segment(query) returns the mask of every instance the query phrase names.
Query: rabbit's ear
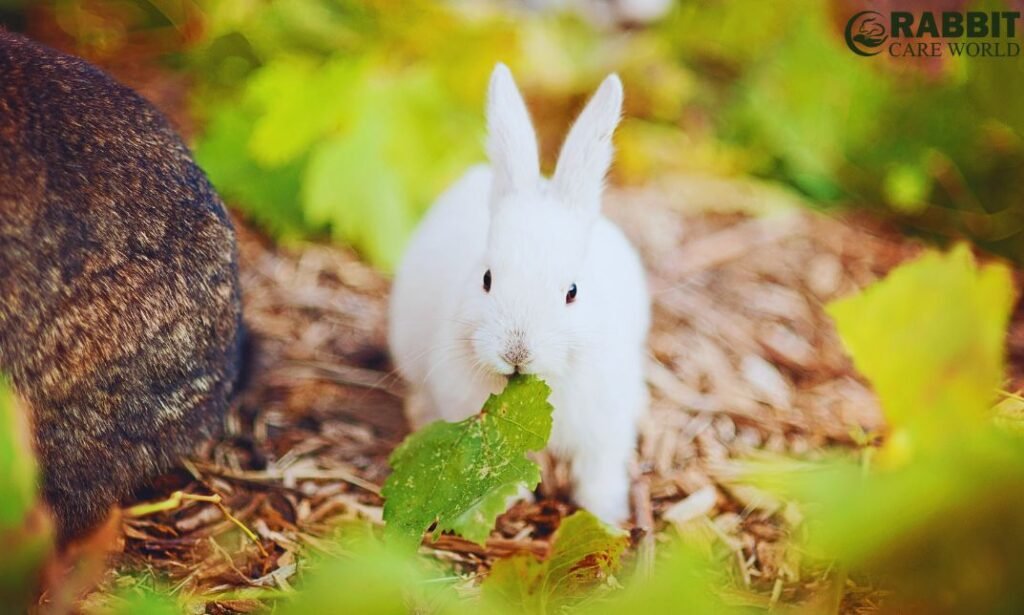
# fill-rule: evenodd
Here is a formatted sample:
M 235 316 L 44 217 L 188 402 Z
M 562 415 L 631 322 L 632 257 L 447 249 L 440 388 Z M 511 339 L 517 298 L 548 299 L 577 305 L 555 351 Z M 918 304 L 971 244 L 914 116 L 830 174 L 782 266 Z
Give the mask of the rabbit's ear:
M 517 190 L 530 190 L 537 186 L 540 178 L 537 141 L 528 111 L 510 71 L 506 65 L 498 63 L 493 71 L 488 90 L 487 113 L 488 133 L 487 150 L 494 172 L 494 194 L 499 197 Z
M 622 107 L 623 89 L 619 76 L 612 74 L 606 78 L 573 125 L 562 147 L 553 180 L 554 190 L 568 206 L 596 215 L 600 208 L 600 200 L 605 178 L 613 157 L 612 135 L 620 120 Z

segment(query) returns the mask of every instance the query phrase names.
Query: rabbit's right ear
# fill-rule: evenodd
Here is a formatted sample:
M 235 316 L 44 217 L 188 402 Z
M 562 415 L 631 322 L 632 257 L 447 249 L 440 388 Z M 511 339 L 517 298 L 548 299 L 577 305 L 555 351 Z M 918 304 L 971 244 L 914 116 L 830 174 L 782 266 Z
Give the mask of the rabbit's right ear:
M 613 74 L 605 79 L 579 116 L 570 131 L 562 147 L 552 182 L 556 191 L 569 207 L 594 215 L 599 211 L 605 177 L 613 158 L 612 136 L 621 118 L 623 97 L 622 83 L 617 75 Z
M 495 200 L 513 191 L 534 189 L 538 186 L 540 178 L 537 140 L 526 106 L 509 69 L 504 63 L 498 63 L 493 71 L 488 89 L 487 112 L 488 133 L 487 152 L 494 171 L 493 193 Z

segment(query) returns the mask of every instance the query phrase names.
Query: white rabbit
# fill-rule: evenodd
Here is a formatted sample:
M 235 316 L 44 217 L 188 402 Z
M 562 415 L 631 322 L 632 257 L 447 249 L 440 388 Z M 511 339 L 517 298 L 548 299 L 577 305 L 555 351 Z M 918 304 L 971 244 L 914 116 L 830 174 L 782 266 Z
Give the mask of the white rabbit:
M 612 134 L 621 117 L 622 85 L 617 75 L 608 76 L 579 117 L 562 148 L 554 177 L 548 180 L 540 175 L 537 142 L 528 111 L 507 67 L 499 63 L 492 74 L 487 98 L 488 150 L 491 166 L 476 166 L 439 198 L 416 231 L 394 279 L 390 310 L 389 346 L 399 371 L 412 387 L 406 410 L 414 427 L 438 419 L 459 421 L 479 411 L 488 394 L 499 392 L 514 371 L 536 374 L 552 387 L 553 427 L 549 448 L 558 457 L 570 461 L 575 501 L 607 522 L 620 523 L 628 519 L 629 463 L 636 443 L 636 421 L 648 404 L 644 379 L 645 343 L 650 317 L 650 303 L 640 258 L 619 229 L 599 213 L 603 183 L 613 155 Z

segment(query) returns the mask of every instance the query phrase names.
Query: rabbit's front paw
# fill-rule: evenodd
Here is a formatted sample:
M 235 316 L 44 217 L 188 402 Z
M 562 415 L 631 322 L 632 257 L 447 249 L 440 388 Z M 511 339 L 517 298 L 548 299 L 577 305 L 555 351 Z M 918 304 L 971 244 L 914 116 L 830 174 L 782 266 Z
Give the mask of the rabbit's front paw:
M 628 520 L 630 515 L 628 495 L 629 491 L 629 481 L 627 476 L 601 476 L 599 477 L 587 477 L 577 481 L 574 497 L 578 505 L 587 510 L 606 523 L 613 525 L 620 525 Z

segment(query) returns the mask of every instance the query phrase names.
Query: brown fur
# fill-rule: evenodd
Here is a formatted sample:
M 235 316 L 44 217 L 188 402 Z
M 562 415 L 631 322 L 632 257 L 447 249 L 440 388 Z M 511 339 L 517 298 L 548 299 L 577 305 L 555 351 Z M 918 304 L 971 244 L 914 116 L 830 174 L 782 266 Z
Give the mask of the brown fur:
M 237 380 L 241 338 L 239 290 L 234 232 L 224 206 L 167 121 L 141 97 L 82 60 L 47 49 L 20 36 L 0 31 L 0 367 L 31 407 L 44 496 L 54 511 L 61 542 L 94 526 L 119 499 L 177 461 L 215 431 Z

